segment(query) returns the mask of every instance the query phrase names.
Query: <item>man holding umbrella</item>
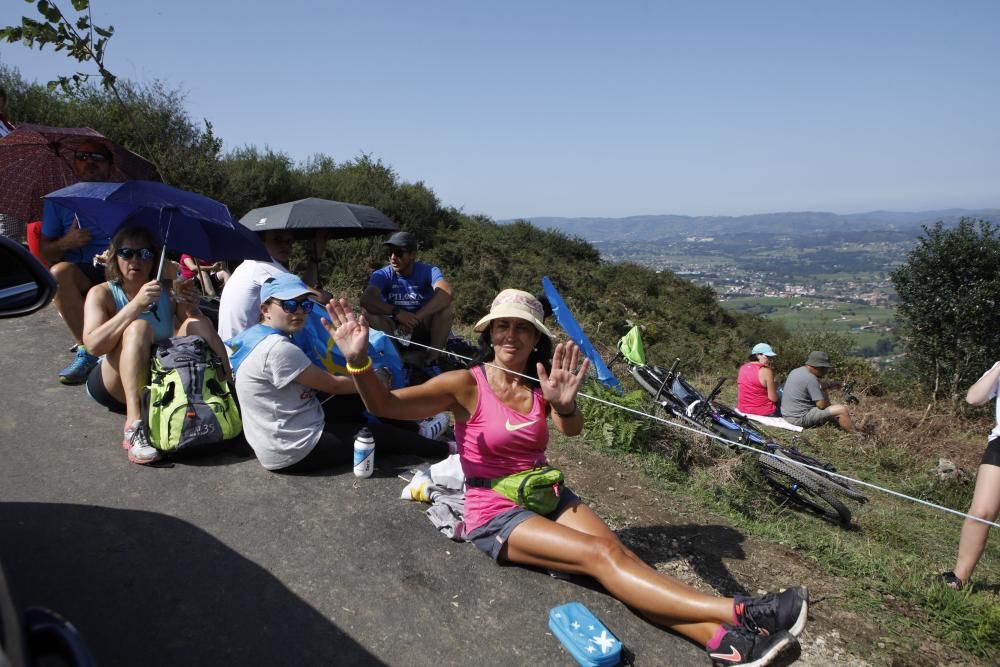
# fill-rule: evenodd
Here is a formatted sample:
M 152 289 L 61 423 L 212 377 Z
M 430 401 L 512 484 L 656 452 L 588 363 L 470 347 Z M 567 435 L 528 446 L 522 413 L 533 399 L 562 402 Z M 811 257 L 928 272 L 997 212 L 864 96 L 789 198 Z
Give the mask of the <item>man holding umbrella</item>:
M 94 257 L 107 249 L 110 243 L 110 236 L 90 222 L 76 215 L 68 209 L 46 199 L 43 214 L 40 244 L 41 256 L 52 265 L 50 270 L 59 285 L 53 302 L 77 344 L 76 355 L 72 363 L 59 373 L 60 382 L 69 385 L 82 384 L 99 359 L 90 354 L 83 342 L 84 300 L 88 290 L 105 279 L 103 266 L 94 265 Z M 73 169 L 80 182 L 103 182 L 109 180 L 114 157 L 108 147 L 98 141 L 79 144 L 74 155 Z
M 404 231 L 395 233 L 383 245 L 389 254 L 389 265 L 373 273 L 361 298 L 365 316 L 372 327 L 392 335 L 409 334 L 414 341 L 428 345 L 424 358 L 427 365 L 432 366 L 438 362 L 440 351 L 445 348 L 454 318 L 451 287 L 438 267 L 416 261 L 417 241 L 413 234 Z

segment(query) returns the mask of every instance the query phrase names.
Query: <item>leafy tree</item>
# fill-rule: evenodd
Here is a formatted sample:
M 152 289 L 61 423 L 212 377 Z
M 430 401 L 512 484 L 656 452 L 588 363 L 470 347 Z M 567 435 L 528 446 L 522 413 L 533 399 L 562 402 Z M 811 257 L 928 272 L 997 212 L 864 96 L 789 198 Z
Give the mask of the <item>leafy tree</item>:
M 946 229 L 941 221 L 927 228 L 905 263 L 891 274 L 899 299 L 898 315 L 903 325 L 903 341 L 916 377 L 934 399 L 945 398 L 957 405 L 967 387 L 997 358 L 1000 345 L 1000 284 L 1000 236 L 996 227 L 988 222 L 963 218 L 955 229 Z
M 40 50 L 49 45 L 56 51 L 66 51 L 68 55 L 81 63 L 92 62 L 98 72 L 79 71 L 69 76 L 61 76 L 48 83 L 49 89 L 61 88 L 67 94 L 78 89 L 94 77 L 98 77 L 103 87 L 117 93 L 115 86 L 117 79 L 105 66 L 105 52 L 108 41 L 114 33 L 114 26 L 101 27 L 92 23 L 89 0 L 71 0 L 72 7 L 80 14 L 75 19 L 65 14 L 53 0 L 24 0 L 29 4 L 34 4 L 40 18 L 22 16 L 20 25 L 0 27 L 0 40 L 12 43 L 22 42 L 30 48 L 37 46 Z
M 113 96 L 126 119 L 138 129 L 140 120 L 118 85 L 118 79 L 105 65 L 105 54 L 107 45 L 114 32 L 114 26 L 103 27 L 93 24 L 89 0 L 71 0 L 72 7 L 78 14 L 75 18 L 64 13 L 54 0 L 24 0 L 29 4 L 34 4 L 39 18 L 22 16 L 20 24 L 0 27 L 0 42 L 5 41 L 11 44 L 21 42 L 30 48 L 36 47 L 41 50 L 48 46 L 57 51 L 66 51 L 67 55 L 81 63 L 92 63 L 96 68 L 96 72 L 78 71 L 68 76 L 60 76 L 48 83 L 48 90 L 60 89 L 68 97 L 82 90 L 96 77 L 102 88 Z M 138 150 L 156 165 L 164 181 L 168 181 L 168 172 L 164 165 L 158 163 L 140 131 Z

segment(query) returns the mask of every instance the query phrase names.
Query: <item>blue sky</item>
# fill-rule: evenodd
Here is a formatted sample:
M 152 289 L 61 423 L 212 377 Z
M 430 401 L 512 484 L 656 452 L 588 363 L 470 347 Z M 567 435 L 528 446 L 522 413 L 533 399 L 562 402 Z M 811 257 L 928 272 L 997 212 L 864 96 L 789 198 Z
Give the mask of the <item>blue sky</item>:
M 158 78 L 186 92 L 190 116 L 210 119 L 228 148 L 251 144 L 283 151 L 298 160 L 322 152 L 342 161 L 366 152 L 384 160 L 406 181 L 423 181 L 448 205 L 497 218 L 544 216 L 622 216 L 644 214 L 728 215 L 791 210 L 857 211 L 1000 207 L 1000 50 L 995 49 L 1000 3 L 991 0 L 942 2 L 901 1 L 613 2 L 328 1 L 238 2 L 231 0 L 91 0 L 96 24 L 116 26 L 106 63 L 117 75 L 146 81 Z M 76 63 L 61 55 L 4 44 L 0 61 L 41 82 L 72 71 Z M 5 0 L 0 22 L 9 25 L 32 6 Z

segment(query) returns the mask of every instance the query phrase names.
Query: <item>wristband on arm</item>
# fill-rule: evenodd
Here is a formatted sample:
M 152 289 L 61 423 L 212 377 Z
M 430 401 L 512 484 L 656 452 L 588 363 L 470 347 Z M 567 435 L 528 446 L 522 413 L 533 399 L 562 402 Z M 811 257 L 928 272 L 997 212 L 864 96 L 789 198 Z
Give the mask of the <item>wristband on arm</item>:
M 579 412 L 578 406 L 575 400 L 574 401 L 572 410 L 567 413 L 564 413 L 559 411 L 553 407 L 553 411 L 560 417 L 564 419 L 570 418 L 578 414 Z

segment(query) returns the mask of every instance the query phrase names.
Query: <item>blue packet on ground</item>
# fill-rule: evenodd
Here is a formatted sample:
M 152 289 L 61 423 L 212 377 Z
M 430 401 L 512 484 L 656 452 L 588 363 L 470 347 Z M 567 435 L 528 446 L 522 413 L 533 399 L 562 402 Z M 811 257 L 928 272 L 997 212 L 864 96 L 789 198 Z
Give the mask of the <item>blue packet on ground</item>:
M 576 601 L 553 608 L 549 614 L 549 628 L 575 660 L 584 667 L 612 667 L 618 665 L 621 659 L 622 644 L 587 607 Z

